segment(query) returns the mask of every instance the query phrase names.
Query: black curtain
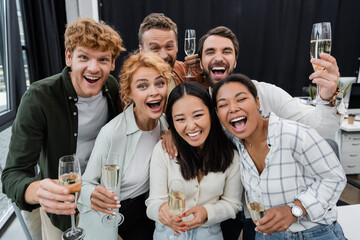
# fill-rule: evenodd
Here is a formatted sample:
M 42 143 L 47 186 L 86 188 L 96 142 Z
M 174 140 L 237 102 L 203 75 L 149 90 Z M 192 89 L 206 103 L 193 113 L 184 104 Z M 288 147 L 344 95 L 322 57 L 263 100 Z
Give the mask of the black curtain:
M 179 35 L 178 39 L 179 43 L 178 61 L 184 59 L 183 41 L 185 28 L 196 28 L 197 40 L 211 28 L 221 25 L 229 27 L 237 35 L 240 45 L 240 52 L 236 71 L 243 73 L 254 79 L 275 84 L 295 96 L 302 95 L 302 87 L 310 84 L 308 77 L 313 71 L 310 63 L 309 44 L 312 24 L 316 22 L 330 21 L 332 25 L 332 55 L 336 58 L 342 76 L 357 76 L 356 72 L 359 68 L 358 56 L 360 58 L 360 1 L 356 0 L 199 0 L 195 1 L 191 0 L 154 0 L 150 1 L 142 0 L 125 1 L 111 0 L 99 0 L 100 18 L 117 29 L 121 34 L 124 40 L 126 48 L 130 51 L 138 48 L 138 39 L 137 35 L 140 24 L 145 16 L 153 12 L 162 12 L 173 20 L 178 25 Z M 114 75 L 118 75 L 123 59 L 124 53 L 117 61 Z
M 33 82 L 55 74 L 61 72 L 65 65 L 64 35 L 66 22 L 65 0 L 21 0 L 24 20 L 24 26 L 27 38 L 28 58 L 30 81 Z

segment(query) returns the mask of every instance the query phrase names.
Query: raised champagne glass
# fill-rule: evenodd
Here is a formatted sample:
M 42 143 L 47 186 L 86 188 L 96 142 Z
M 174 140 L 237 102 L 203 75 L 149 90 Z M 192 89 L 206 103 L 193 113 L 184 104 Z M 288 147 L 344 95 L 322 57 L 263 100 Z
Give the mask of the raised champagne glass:
M 261 197 L 256 196 L 256 194 L 252 192 L 248 191 L 245 191 L 245 199 L 247 207 L 249 211 L 251 217 L 254 223 L 256 224 L 256 222 L 264 216 L 265 216 L 266 212 L 266 210 L 261 198 Z
M 114 192 L 116 189 L 119 183 L 120 173 L 120 169 L 119 165 L 120 157 L 118 153 L 113 153 L 109 153 L 101 156 L 102 168 L 102 183 L 106 189 L 110 191 L 110 192 Z M 124 216 L 120 213 L 118 212 L 114 215 L 107 214 L 102 218 L 102 222 L 104 226 L 111 227 L 116 227 L 122 224 L 124 220 Z
M 310 43 L 310 54 L 311 58 L 313 58 L 320 59 L 320 55 L 321 53 L 325 53 L 330 54 L 331 52 L 331 26 L 330 22 L 320 22 L 322 23 L 317 23 L 313 24 Z M 320 87 L 318 84 L 317 89 L 317 95 L 315 101 L 316 104 L 327 104 L 328 102 L 321 99 L 320 94 Z M 323 67 L 313 64 L 313 68 L 315 72 L 319 70 L 323 71 L 324 69 Z
M 194 54 L 196 49 L 196 33 L 194 29 L 187 29 L 185 32 L 184 46 L 184 50 L 186 55 L 189 56 Z M 183 77 L 188 78 L 194 78 L 190 71 L 190 69 L 188 66 L 188 74 L 185 76 Z
M 79 160 L 77 156 L 73 155 L 67 155 L 59 158 L 59 167 L 58 171 L 59 179 L 59 183 L 65 187 L 69 189 L 69 192 L 75 195 L 75 202 L 77 201 L 78 195 L 81 189 L 81 172 Z M 83 229 L 75 226 L 75 219 L 74 215 L 71 215 L 71 228 L 65 231 L 62 235 L 62 240 L 79 240 L 84 238 L 85 234 Z
M 178 179 L 172 179 L 169 184 L 169 188 L 168 203 L 169 209 L 172 215 L 179 216 L 180 216 L 185 212 L 186 208 L 186 197 L 184 189 L 184 183 L 182 180 Z M 186 240 L 187 238 L 187 234 L 188 233 L 179 231 L 178 233 L 175 232 L 169 236 L 168 235 L 169 240 Z

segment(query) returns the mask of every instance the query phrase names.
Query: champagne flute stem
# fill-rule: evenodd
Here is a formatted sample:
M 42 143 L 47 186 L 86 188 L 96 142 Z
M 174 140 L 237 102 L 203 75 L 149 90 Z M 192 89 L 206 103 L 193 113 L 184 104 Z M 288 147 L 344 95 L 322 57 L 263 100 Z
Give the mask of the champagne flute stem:
M 189 66 L 188 68 L 188 76 L 190 76 L 191 75 L 190 68 Z
M 73 213 L 71 216 L 71 226 L 72 224 L 71 231 L 73 233 L 75 233 L 76 230 L 75 225 L 75 217 Z

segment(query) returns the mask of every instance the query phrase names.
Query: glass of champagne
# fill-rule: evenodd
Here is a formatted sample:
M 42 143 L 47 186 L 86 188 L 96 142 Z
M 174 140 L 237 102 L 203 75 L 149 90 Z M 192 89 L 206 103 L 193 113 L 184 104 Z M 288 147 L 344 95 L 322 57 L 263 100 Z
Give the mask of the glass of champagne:
M 313 58 L 320 59 L 320 55 L 321 53 L 325 53 L 330 54 L 331 52 L 331 26 L 330 22 L 323 22 L 321 23 L 317 23 L 313 24 L 310 43 L 310 54 L 311 58 Z M 317 86 L 317 94 L 315 102 L 317 104 L 327 104 L 327 101 L 323 101 L 320 96 L 320 86 Z M 324 70 L 324 68 L 320 66 L 313 64 L 313 67 L 314 71 L 320 70 Z
M 179 216 L 180 216 L 185 212 L 186 206 L 186 196 L 184 192 L 184 183 L 182 180 L 178 179 L 173 179 L 170 181 L 169 188 L 168 203 L 169 209 L 172 215 Z M 188 233 L 179 231 L 178 233 L 174 232 L 173 234 L 169 236 L 169 240 L 186 240 L 187 238 L 187 234 Z
M 111 192 L 114 192 L 119 184 L 120 170 L 119 164 L 120 158 L 119 154 L 110 152 L 110 153 L 101 156 L 102 168 L 102 182 L 105 188 Z M 122 224 L 124 220 L 124 216 L 120 213 L 117 211 L 116 215 L 112 215 L 108 214 L 103 217 L 102 220 L 103 225 L 109 227 L 116 227 Z
M 266 212 L 266 210 L 264 204 L 263 204 L 261 199 L 256 196 L 256 194 L 249 191 L 245 191 L 245 199 L 247 207 L 250 213 L 250 215 L 254 223 L 256 224 L 256 222 L 260 219 L 265 216 Z
M 75 202 L 77 201 L 78 195 L 81 189 L 81 172 L 79 160 L 75 155 L 67 155 L 59 158 L 59 167 L 58 171 L 59 179 L 59 183 L 69 189 L 69 192 L 75 194 Z M 62 240 L 79 240 L 84 238 L 85 234 L 83 229 L 75 226 L 75 219 L 74 215 L 71 215 L 71 223 L 72 227 L 64 232 L 62 235 Z
M 189 56 L 194 54 L 196 49 L 196 33 L 194 29 L 187 29 L 185 32 L 184 49 L 186 55 Z M 188 74 L 185 76 L 183 77 L 188 78 L 194 78 L 190 71 L 190 68 L 188 68 Z

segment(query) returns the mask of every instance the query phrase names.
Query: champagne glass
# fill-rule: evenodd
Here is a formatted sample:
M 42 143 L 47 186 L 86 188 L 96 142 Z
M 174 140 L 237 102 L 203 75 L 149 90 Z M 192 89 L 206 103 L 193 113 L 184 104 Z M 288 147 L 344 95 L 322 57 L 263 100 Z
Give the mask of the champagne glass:
M 172 215 L 179 216 L 180 216 L 185 212 L 186 206 L 186 196 L 184 192 L 184 183 L 182 180 L 178 179 L 173 179 L 170 181 L 169 188 L 168 203 L 169 209 Z M 169 240 L 186 240 L 187 238 L 187 233 L 185 232 L 177 232 L 179 233 L 174 232 L 173 234 L 169 236 Z
M 75 203 L 77 200 L 78 194 L 81 189 L 81 172 L 79 160 L 77 156 L 73 155 L 67 155 L 59 158 L 59 167 L 58 171 L 59 179 L 59 183 L 70 190 L 68 191 L 75 194 Z M 74 215 L 71 215 L 71 223 L 72 227 L 64 232 L 62 235 L 62 240 L 79 240 L 84 238 L 85 234 L 83 229 L 75 226 L 75 219 Z
M 194 54 L 196 49 L 196 33 L 194 29 L 187 29 L 185 32 L 184 49 L 186 55 L 189 56 Z M 183 77 L 188 78 L 194 78 L 190 71 L 190 68 L 188 68 L 188 74 L 185 76 Z
M 313 24 L 310 43 L 310 54 L 311 58 L 313 58 L 320 59 L 320 55 L 321 53 L 325 53 L 330 54 L 331 52 L 331 26 L 330 22 L 323 22 L 321 23 L 317 23 Z M 317 86 L 317 94 L 315 103 L 318 104 L 327 104 L 327 101 L 323 101 L 320 96 L 320 86 Z M 313 64 L 313 67 L 314 71 L 320 70 L 324 70 L 322 67 L 317 65 Z
M 116 153 L 110 153 L 101 156 L 102 168 L 102 181 L 105 188 L 111 192 L 114 192 L 117 187 L 119 183 L 120 172 L 119 161 L 120 156 Z M 122 224 L 124 220 L 124 216 L 120 213 L 117 211 L 115 215 L 112 215 L 108 214 L 103 217 L 102 220 L 103 225 L 109 227 L 116 227 Z
M 256 194 L 249 191 L 245 191 L 245 199 L 247 207 L 250 213 L 250 215 L 254 223 L 256 224 L 256 222 L 260 219 L 265 216 L 266 212 L 266 210 L 262 200 L 260 197 L 256 196 Z

